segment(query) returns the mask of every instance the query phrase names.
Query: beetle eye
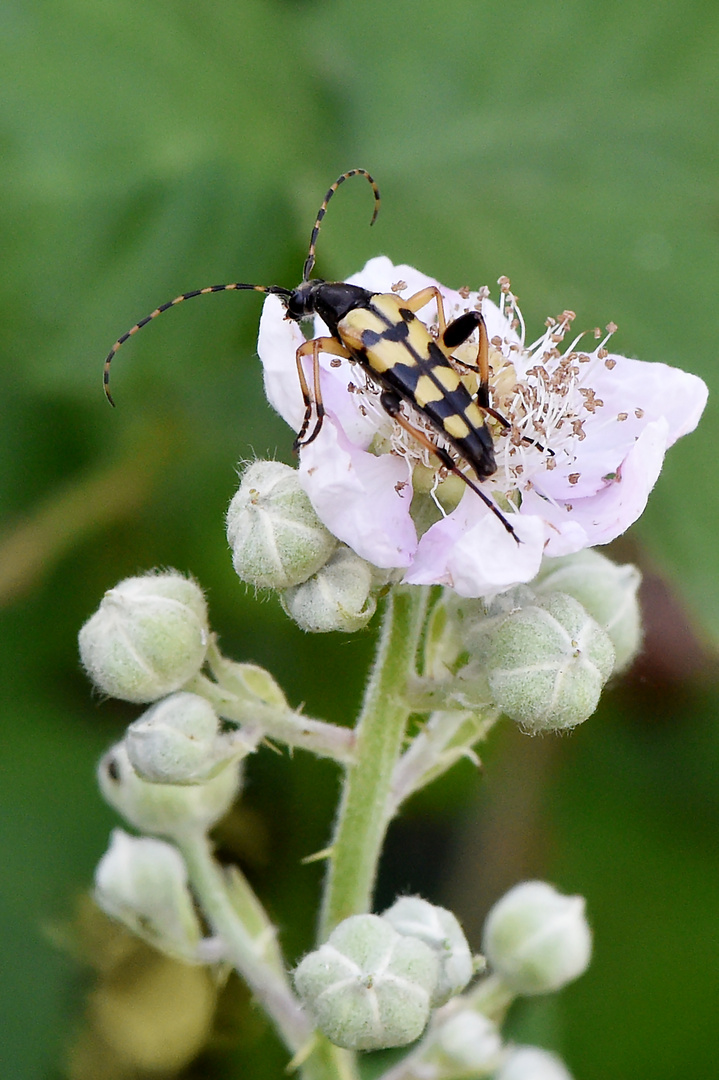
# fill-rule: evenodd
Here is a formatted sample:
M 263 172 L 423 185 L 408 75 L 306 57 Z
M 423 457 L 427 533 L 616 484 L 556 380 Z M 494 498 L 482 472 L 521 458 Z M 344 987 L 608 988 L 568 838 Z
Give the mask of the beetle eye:
M 286 314 L 285 318 L 296 321 L 300 321 L 304 316 L 304 305 L 292 294 L 285 302 L 286 310 Z

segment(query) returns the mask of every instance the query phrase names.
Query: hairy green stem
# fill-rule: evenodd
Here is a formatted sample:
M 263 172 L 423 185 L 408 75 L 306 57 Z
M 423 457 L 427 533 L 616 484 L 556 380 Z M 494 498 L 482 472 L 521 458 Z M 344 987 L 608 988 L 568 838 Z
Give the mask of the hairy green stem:
M 254 996 L 273 1022 L 288 1050 L 295 1055 L 296 1067 L 304 1080 L 358 1080 L 355 1055 L 329 1043 L 325 1037 L 314 1031 L 312 1022 L 303 1010 L 290 985 L 274 935 L 274 929 L 250 887 L 236 868 L 227 876 L 215 860 L 206 834 L 196 830 L 187 833 L 176 841 L 187 864 L 191 887 L 213 931 L 223 942 L 226 956 L 249 986 Z
M 515 999 L 516 995 L 498 975 L 489 975 L 484 978 L 464 995 L 468 1006 L 486 1016 L 500 1027 L 510 1006 Z
M 188 867 L 190 883 L 202 910 L 214 931 L 223 941 L 227 958 L 237 969 L 272 1020 L 289 1050 L 296 1054 L 312 1036 L 312 1026 L 295 996 L 285 974 L 262 959 L 263 943 L 249 931 L 231 900 L 227 882 L 221 868 L 213 858 L 209 840 L 203 832 L 192 830 L 176 840 Z
M 185 685 L 184 689 L 205 697 L 213 706 L 219 715 L 238 724 L 261 728 L 269 737 L 294 747 L 308 750 L 320 756 L 331 758 L 342 764 L 351 763 L 354 755 L 354 733 L 349 729 L 309 717 L 291 709 L 268 704 L 259 700 L 242 700 L 226 688 L 202 675 L 197 675 Z
M 320 925 L 320 940 L 325 940 L 334 927 L 346 917 L 370 910 L 377 868 L 385 833 L 391 817 L 391 784 L 393 771 L 401 753 L 407 721 L 412 710 L 406 699 L 406 687 L 414 671 L 416 653 L 426 612 L 428 590 L 421 587 L 395 587 L 387 602 L 377 654 L 356 729 L 355 763 L 347 768 L 329 864 Z
M 430 716 L 423 729 L 416 737 L 397 763 L 392 780 L 391 810 L 395 813 L 406 798 L 447 771 L 462 757 L 467 757 L 479 767 L 480 761 L 473 749 L 477 743 L 484 741 L 501 714 L 496 707 L 491 707 L 482 712 L 470 710 L 460 711 L 437 711 Z

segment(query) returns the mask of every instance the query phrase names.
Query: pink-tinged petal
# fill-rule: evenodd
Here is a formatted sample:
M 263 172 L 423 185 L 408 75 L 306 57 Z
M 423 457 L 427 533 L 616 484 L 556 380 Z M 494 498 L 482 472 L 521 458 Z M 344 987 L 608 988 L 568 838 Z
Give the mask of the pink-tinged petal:
M 365 376 L 358 364 L 342 358 L 333 368 L 330 361 L 337 360 L 328 354 L 320 355 L 320 383 L 323 402 L 327 411 L 333 414 L 336 422 L 351 442 L 362 449 L 367 449 L 380 426 L 389 427 L 388 417 L 378 404 L 374 404 L 367 396 L 352 390 L 352 386 L 362 388 L 365 384 Z M 312 357 L 304 357 L 304 368 L 308 384 L 312 386 L 313 377 L 312 366 Z
M 696 426 L 706 403 L 708 388 L 698 376 L 658 363 L 649 363 L 611 355 L 604 360 L 596 357 L 586 371 L 580 368 L 583 384 L 590 387 L 602 403 L 594 412 L 584 416 L 583 424 L 584 438 L 573 443 L 574 458 L 561 451 L 554 460 L 555 468 L 533 478 L 536 490 L 551 500 L 575 502 L 604 490 L 609 475 L 616 472 L 648 424 L 661 418 L 667 419 L 667 447 Z
M 668 447 L 674 444 L 678 438 L 695 430 L 703 413 L 708 397 L 708 388 L 702 379 L 691 373 L 680 371 L 677 373 L 684 377 L 678 385 L 674 385 L 669 390 L 672 407 L 667 415 L 669 427 Z M 670 367 L 669 371 L 678 371 Z
M 628 423 L 632 424 L 635 420 L 647 422 L 664 416 L 668 422 L 668 446 L 672 445 L 679 437 L 694 430 L 706 405 L 708 390 L 702 379 L 695 375 L 659 362 L 650 363 L 610 354 L 589 381 L 596 384 L 597 395 L 606 402 L 601 412 L 611 415 L 621 412 L 629 412 Z M 607 363 L 616 365 L 610 370 L 606 368 Z M 641 415 L 636 417 L 637 409 Z
M 466 492 L 456 510 L 428 530 L 421 539 L 411 568 L 403 580 L 410 584 L 441 584 L 450 586 L 461 595 L 469 597 L 491 596 L 517 584 L 531 581 L 537 574 L 542 560 L 545 536 L 545 526 L 541 518 L 515 514 L 511 516 L 511 522 L 521 542 L 517 543 L 494 514 L 471 492 Z
M 406 462 L 393 455 L 376 456 L 357 447 L 347 439 L 331 414 L 327 413 L 319 437 L 301 450 L 300 473 L 301 481 L 319 517 L 331 532 L 363 558 L 381 568 L 409 566 L 417 546 L 416 531 L 409 513 L 412 495 Z
M 264 303 L 260 321 L 258 341 L 258 354 L 263 365 L 265 392 L 270 403 L 294 431 L 299 431 L 305 410 L 296 369 L 295 356 L 296 350 L 303 343 L 304 338 L 297 324 L 285 319 L 285 307 L 277 297 L 269 295 Z
M 669 431 L 667 421 L 662 418 L 647 425 L 619 467 L 617 478 L 607 483 L 601 491 L 589 497 L 575 499 L 565 504 L 553 505 L 543 500 L 534 492 L 528 492 L 524 497 L 522 511 L 542 515 L 549 525 L 546 554 L 552 556 L 569 554 L 586 547 L 608 543 L 624 532 L 643 512 L 650 492 L 657 480 L 662 467 Z

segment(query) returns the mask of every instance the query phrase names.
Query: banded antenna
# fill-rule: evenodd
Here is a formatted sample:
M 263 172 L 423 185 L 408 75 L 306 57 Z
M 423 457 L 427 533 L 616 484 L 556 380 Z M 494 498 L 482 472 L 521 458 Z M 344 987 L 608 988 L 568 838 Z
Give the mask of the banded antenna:
M 121 346 L 141 329 L 164 312 L 192 298 L 217 292 L 247 290 L 276 295 L 286 300 L 292 295 L 292 291 L 280 286 L 264 286 L 251 283 L 234 282 L 220 285 L 214 285 L 184 293 L 161 305 L 137 323 L 114 343 L 104 362 L 103 377 L 104 392 L 110 404 L 114 407 L 115 403 L 109 389 L 111 362 Z M 308 281 L 315 262 L 315 250 L 321 224 L 330 201 L 335 192 L 344 181 L 356 175 L 364 176 L 372 187 L 375 200 L 374 212 L 370 225 L 374 224 L 379 211 L 380 201 L 379 190 L 372 176 L 365 169 L 353 169 L 342 174 L 330 187 L 318 212 L 311 236 L 308 254 L 304 266 L 302 283 Z

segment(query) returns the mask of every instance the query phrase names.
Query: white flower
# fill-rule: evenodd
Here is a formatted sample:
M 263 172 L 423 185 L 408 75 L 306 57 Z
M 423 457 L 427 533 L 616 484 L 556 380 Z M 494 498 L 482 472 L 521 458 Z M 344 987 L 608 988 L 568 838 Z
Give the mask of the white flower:
M 579 339 L 563 343 L 575 315 L 567 311 L 532 345 L 525 345 L 523 320 L 504 278 L 500 308 L 482 294 L 450 290 L 412 268 L 378 256 L 349 281 L 375 292 L 399 291 L 405 298 L 430 284 L 440 288 L 448 321 L 480 303 L 490 339 L 491 405 L 509 421 L 509 428 L 488 419 L 495 441 L 496 473 L 481 486 L 495 500 L 521 540 L 519 544 L 474 492 L 463 486 L 459 503 L 419 535 L 410 512 L 413 490 L 426 483 L 430 457 L 381 409 L 378 392 L 357 364 L 321 355 L 321 385 L 326 414 L 319 436 L 301 450 L 299 477 L 326 528 L 370 563 L 383 568 L 403 568 L 406 583 L 449 585 L 463 596 L 488 596 L 535 577 L 542 555 L 564 555 L 615 539 L 640 516 L 661 468 L 666 449 L 698 424 L 708 392 L 700 378 L 660 363 L 646 363 L 609 353 L 606 346 L 613 328 L 590 349 L 581 349 Z M 295 351 L 304 339 L 297 323 L 287 320 L 281 300 L 269 295 L 263 311 L 258 344 L 269 401 L 296 431 L 301 427 L 304 407 L 296 374 Z M 462 483 L 453 476 L 441 484 L 444 473 L 436 467 L 432 496 L 443 501 L 443 492 Z M 477 347 L 471 341 L 454 352 L 460 360 L 473 363 Z M 437 321 L 434 301 L 418 313 L 429 327 Z M 327 334 L 324 324 L 315 320 L 314 335 Z

